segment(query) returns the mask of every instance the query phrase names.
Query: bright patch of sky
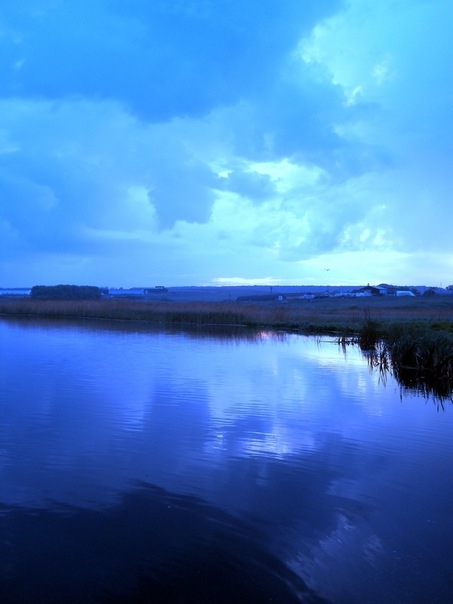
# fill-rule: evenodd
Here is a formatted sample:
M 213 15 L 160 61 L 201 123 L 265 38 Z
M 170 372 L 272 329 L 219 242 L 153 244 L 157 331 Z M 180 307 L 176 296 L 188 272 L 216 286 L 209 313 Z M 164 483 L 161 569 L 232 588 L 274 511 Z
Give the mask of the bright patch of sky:
M 66 283 L 127 286 L 160 284 L 183 285 L 242 283 L 332 284 L 395 283 L 444 285 L 453 281 L 450 209 L 453 190 L 452 50 L 453 4 L 448 0 L 347 0 L 260 0 L 155 1 L 92 0 L 75 3 L 64 0 L 25 0 L 19 3 L 0 3 L 0 286 Z

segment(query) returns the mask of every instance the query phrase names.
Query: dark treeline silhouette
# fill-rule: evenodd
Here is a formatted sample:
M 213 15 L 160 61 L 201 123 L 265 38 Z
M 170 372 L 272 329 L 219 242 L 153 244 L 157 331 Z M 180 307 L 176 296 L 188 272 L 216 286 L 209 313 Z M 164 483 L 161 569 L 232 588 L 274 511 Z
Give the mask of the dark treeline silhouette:
M 94 286 L 60 285 L 50 286 L 38 285 L 33 287 L 32 287 L 30 295 L 32 299 L 62 299 L 66 300 L 89 299 L 99 299 L 101 296 L 101 288 Z

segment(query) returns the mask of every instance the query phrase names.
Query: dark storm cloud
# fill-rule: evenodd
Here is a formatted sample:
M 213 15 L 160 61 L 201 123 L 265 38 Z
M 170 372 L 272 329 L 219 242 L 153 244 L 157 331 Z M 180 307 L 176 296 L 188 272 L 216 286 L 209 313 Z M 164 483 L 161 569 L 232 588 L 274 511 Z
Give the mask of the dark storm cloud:
M 171 228 L 177 219 L 183 219 L 189 222 L 206 222 L 209 217 L 209 211 L 214 200 L 214 195 L 211 187 L 216 186 L 218 180 L 206 164 L 193 162 L 188 165 L 183 162 L 179 163 L 172 160 L 166 156 L 163 161 L 156 160 L 154 168 L 154 187 L 149 193 L 150 202 L 155 203 L 158 213 L 159 226 L 165 228 Z
M 227 104 L 267 89 L 286 54 L 293 49 L 299 38 L 311 28 L 319 17 L 324 16 L 339 4 L 336 0 L 300 2 L 285 0 L 279 2 L 251 0 L 245 4 L 230 0 L 198 2 L 157 2 L 105 0 L 94 0 L 89 3 L 76 3 L 54 0 L 28 1 L 3 7 L 0 45 L 3 59 L 0 64 L 1 95 L 57 99 L 80 96 L 96 100 L 116 98 L 146 120 L 163 120 L 178 115 L 200 115 L 219 105 Z
M 167 132 L 139 134 L 140 123 L 126 122 L 120 115 L 121 105 L 142 120 L 156 122 L 180 116 L 196 117 L 220 107 L 246 100 L 250 113 L 246 129 L 236 122 L 223 124 L 222 130 L 230 128 L 238 155 L 250 158 L 263 156 L 263 140 L 274 139 L 268 154 L 284 156 L 325 137 L 319 126 L 308 91 L 282 82 L 280 73 L 301 36 L 309 31 L 318 18 L 333 10 L 337 1 L 298 3 L 287 0 L 279 3 L 250 1 L 245 6 L 232 2 L 126 2 L 95 0 L 88 5 L 51 0 L 3 6 L 1 25 L 0 95 L 6 98 L 2 113 L 8 121 L 6 152 L 0 154 L 0 214 L 6 237 L 3 244 L 37 251 L 94 252 L 100 247 L 86 231 L 134 227 L 133 211 L 128 213 L 124 199 L 130 186 L 141 186 L 156 214 L 156 227 L 170 228 L 179 220 L 202 223 L 208 221 L 216 189 L 225 189 L 256 200 L 268 198 L 275 190 L 268 176 L 250 173 L 241 168 L 233 169 L 227 178 L 219 179 L 205 161 L 193 157 L 177 125 Z
M 169 229 L 177 219 L 202 222 L 208 219 L 213 197 L 212 187 L 218 180 L 205 163 L 192 157 L 181 143 L 179 130 L 151 130 L 125 116 L 115 105 L 77 102 L 62 104 L 11 101 L 2 106 L 2 113 L 9 116 L 9 148 L 0 155 L 0 216 L 8 228 L 10 243 L 31 250 L 57 249 L 61 252 L 75 251 L 94 252 L 105 245 L 105 240 L 96 242 L 86 234 L 86 227 L 92 232 L 143 229 L 152 231 L 154 226 Z M 141 192 L 141 199 L 130 198 L 138 187 Z M 151 220 L 154 207 L 158 216 Z

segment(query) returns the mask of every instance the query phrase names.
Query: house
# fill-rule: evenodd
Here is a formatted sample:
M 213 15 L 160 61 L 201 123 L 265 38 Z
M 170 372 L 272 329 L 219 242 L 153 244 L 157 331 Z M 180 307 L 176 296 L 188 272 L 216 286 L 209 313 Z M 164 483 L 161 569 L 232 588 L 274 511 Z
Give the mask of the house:
M 374 296 L 381 295 L 379 289 L 379 288 L 371 286 L 368 284 L 367 286 L 359 288 L 355 290 L 353 290 L 352 294 L 357 297 L 372 296 Z
M 386 283 L 382 283 L 375 287 L 380 291 L 381 295 L 396 295 L 397 287 L 392 285 L 384 284 Z
M 383 296 L 389 295 L 390 291 L 392 291 L 391 288 L 390 288 L 386 286 L 379 286 L 380 285 L 376 286 L 376 288 L 378 291 L 378 295 L 382 295 Z

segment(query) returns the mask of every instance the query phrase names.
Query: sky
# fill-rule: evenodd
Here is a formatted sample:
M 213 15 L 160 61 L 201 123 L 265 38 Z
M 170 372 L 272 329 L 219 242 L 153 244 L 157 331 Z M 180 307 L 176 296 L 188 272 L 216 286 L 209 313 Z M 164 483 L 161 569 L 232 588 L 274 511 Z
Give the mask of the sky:
M 152 0 L 20 0 L 0 0 L 0 287 L 25 287 L 41 284 L 71 283 L 114 287 L 267 284 L 401 284 L 445 286 L 453 282 L 453 42 L 453 3 L 449 0 Z

